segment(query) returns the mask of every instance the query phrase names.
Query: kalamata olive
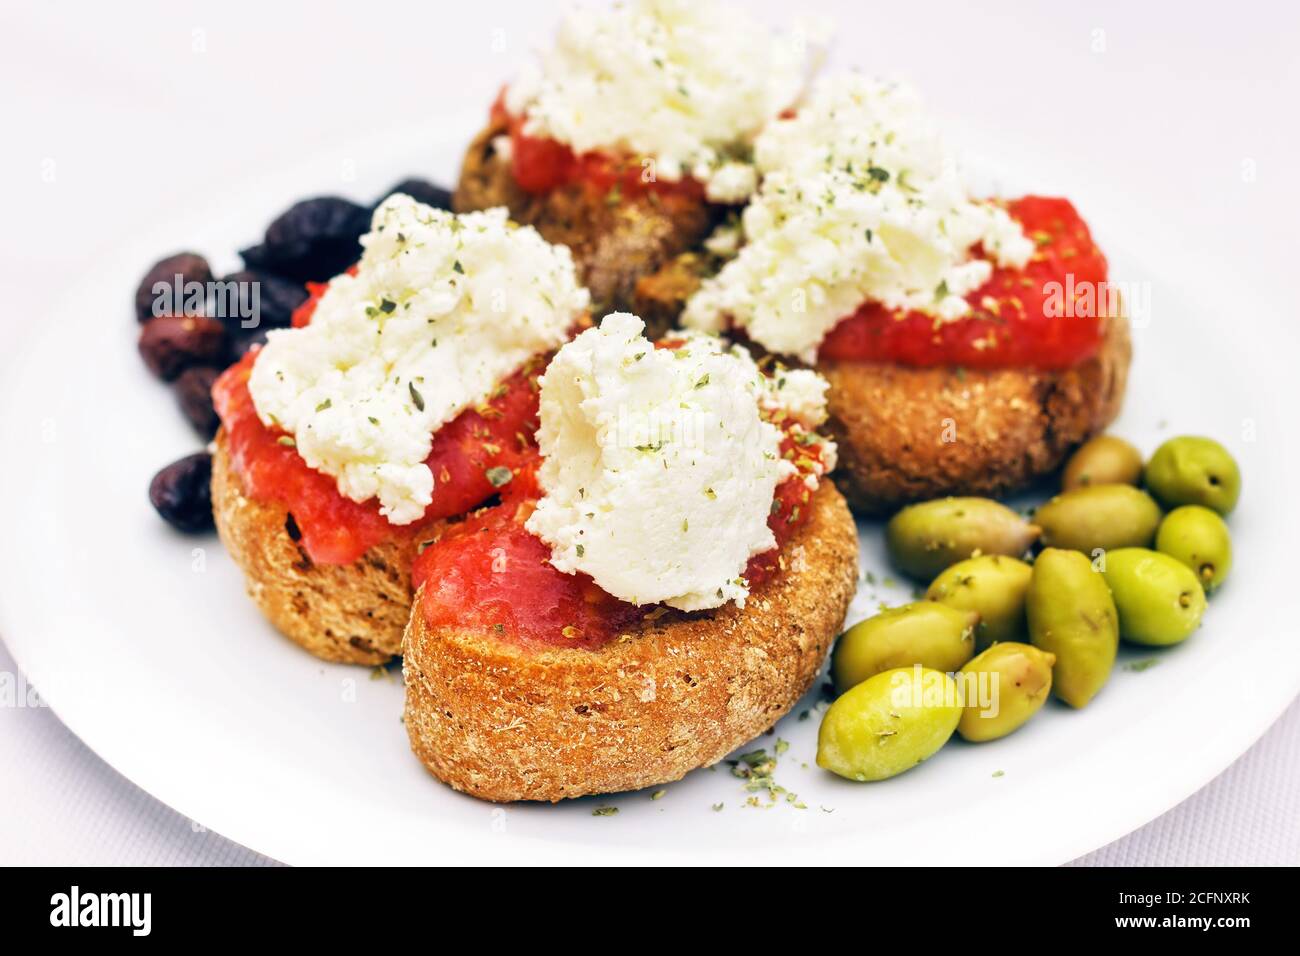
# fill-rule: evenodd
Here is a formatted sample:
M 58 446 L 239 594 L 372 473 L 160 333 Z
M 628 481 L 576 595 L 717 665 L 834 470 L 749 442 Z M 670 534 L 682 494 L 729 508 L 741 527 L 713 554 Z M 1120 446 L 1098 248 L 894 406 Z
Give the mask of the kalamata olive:
M 214 316 L 221 319 L 233 335 L 252 329 L 289 327 L 294 311 L 306 300 L 308 292 L 302 283 L 260 271 L 245 269 L 223 277 L 215 302 Z
M 135 308 L 138 321 L 144 322 L 160 314 L 181 314 L 185 312 L 185 285 L 192 282 L 205 284 L 213 278 L 208 262 L 200 255 L 190 252 L 181 252 L 160 260 L 149 269 L 138 286 L 135 295 Z M 155 286 L 160 283 L 165 284 L 170 292 L 155 291 Z M 176 284 L 179 275 L 181 301 L 176 301 Z
M 149 489 L 150 502 L 161 517 L 174 527 L 185 532 L 200 532 L 213 527 L 210 487 L 211 471 L 211 455 L 205 451 L 184 457 L 160 470 L 152 479 Z
M 449 190 L 425 180 L 417 178 L 409 178 L 398 183 L 386 192 L 374 205 L 376 207 L 393 194 L 406 194 L 418 201 L 437 209 L 451 210 L 451 194 Z
M 213 383 L 222 371 L 212 366 L 194 366 L 182 372 L 175 381 L 173 387 L 183 414 L 204 438 L 211 438 L 217 431 L 219 420 L 214 408 L 211 391 Z
M 220 321 L 202 316 L 165 316 L 150 318 L 142 327 L 138 345 L 139 352 L 148 368 L 157 376 L 170 382 L 187 368 L 196 365 L 222 365 L 227 355 L 227 334 Z
M 342 272 L 359 259 L 361 252 L 359 237 L 369 229 L 371 213 L 369 208 L 340 197 L 326 196 L 299 201 L 274 220 L 267 229 L 263 243 L 241 251 L 246 268 L 269 272 L 302 282 L 327 280 Z

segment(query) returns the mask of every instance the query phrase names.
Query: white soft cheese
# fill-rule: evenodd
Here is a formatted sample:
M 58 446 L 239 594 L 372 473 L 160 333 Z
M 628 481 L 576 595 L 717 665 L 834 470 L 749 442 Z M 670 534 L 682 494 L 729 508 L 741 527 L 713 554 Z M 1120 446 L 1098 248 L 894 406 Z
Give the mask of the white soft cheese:
M 341 495 L 358 502 L 378 497 L 382 512 L 393 525 L 408 524 L 420 518 L 431 499 L 435 478 L 425 463 L 438 428 L 486 397 L 497 384 L 535 356 L 560 346 L 589 301 L 579 284 L 568 248 L 547 244 L 534 229 L 514 226 L 503 208 L 457 216 L 395 194 L 376 210 L 356 275 L 342 275 L 331 281 L 306 328 L 272 331 L 254 363 L 248 386 L 261 420 L 293 434 L 298 453 L 309 466 L 334 477 Z
M 773 121 L 757 139 L 755 154 L 763 185 L 742 217 L 745 245 L 688 303 L 682 319 L 688 327 L 715 332 L 734 324 L 769 350 L 812 362 L 826 332 L 868 300 L 893 309 L 926 311 L 940 321 L 962 317 L 970 308 L 962 296 L 984 284 L 993 269 L 989 261 L 971 257 L 977 243 L 999 264 L 1022 268 L 1033 252 L 1033 243 L 1002 207 L 973 199 L 952 155 L 946 150 L 916 93 L 904 86 L 850 74 L 820 83 L 795 117 Z
M 827 393 L 830 383 L 819 374 L 809 369 L 788 369 L 780 368 L 764 379 L 768 387 L 759 402 L 766 410 L 783 412 L 810 431 L 814 431 L 828 419 Z M 827 472 L 834 469 L 834 443 L 825 440 L 822 445 L 833 456 L 828 460 L 823 453 L 823 459 Z
M 525 527 L 552 548 L 551 564 L 565 573 L 588 573 L 607 593 L 636 604 L 664 603 L 686 611 L 717 607 L 732 599 L 742 606 L 749 590 L 742 575 L 750 558 L 776 545 L 767 523 L 777 484 L 796 470 L 780 456 L 781 431 L 760 414 L 760 403 L 784 407 L 782 396 L 789 389 L 801 413 L 817 421 L 817 387 L 801 377 L 781 387 L 764 377 L 746 351 L 711 336 L 690 335 L 678 349 L 656 349 L 643 336 L 643 320 L 626 313 L 614 313 L 561 348 L 541 379 L 539 446 L 544 457 L 539 476 L 544 493 Z
M 525 131 L 567 143 L 576 153 L 614 149 L 653 159 L 655 178 L 674 182 L 689 174 L 704 183 L 710 200 L 737 204 L 752 194 L 758 179 L 747 157 L 752 140 L 765 123 L 795 101 L 804 87 L 809 41 L 804 33 L 777 38 L 740 9 L 710 0 L 632 0 L 601 10 L 574 8 L 564 19 L 554 46 L 507 88 L 506 105 L 512 114 L 526 116 Z

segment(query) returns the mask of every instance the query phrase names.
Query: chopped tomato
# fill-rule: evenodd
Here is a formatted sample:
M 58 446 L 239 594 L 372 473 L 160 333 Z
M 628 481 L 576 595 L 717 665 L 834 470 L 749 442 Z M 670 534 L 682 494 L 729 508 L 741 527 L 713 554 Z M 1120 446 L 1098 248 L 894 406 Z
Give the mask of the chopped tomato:
M 536 487 L 526 476 L 510 483 L 500 505 L 485 509 L 454 528 L 416 557 L 412 585 L 425 588 L 420 599 L 427 624 L 466 628 L 525 642 L 592 649 L 603 645 L 643 616 L 642 609 L 612 597 L 586 575 L 561 573 L 549 564 L 550 548 L 523 527 L 536 502 Z
M 511 143 L 511 169 L 516 182 L 526 193 L 541 194 L 572 183 L 582 183 L 615 202 L 622 195 L 654 194 L 657 198 L 678 201 L 704 202 L 703 185 L 688 176 L 675 181 L 657 180 L 652 162 L 635 156 L 604 151 L 575 154 L 569 146 L 552 139 L 534 136 L 524 131 L 525 118 L 511 115 L 504 106 L 504 90 L 492 107 L 493 122 L 506 125 Z
M 521 467 L 514 480 L 504 489 L 500 505 L 484 509 L 423 550 L 413 567 L 413 586 L 425 587 L 420 601 L 427 625 L 463 627 L 529 645 L 595 649 L 611 641 L 647 616 L 662 614 L 665 609 L 626 603 L 610 595 L 585 574 L 565 574 L 549 564 L 550 548 L 523 527 L 541 493 L 535 475 L 538 455 L 531 466 Z M 759 586 L 784 568 L 783 550 L 797 529 L 808 520 L 810 493 L 806 479 L 820 464 L 821 445 L 793 422 L 777 422 L 786 432 L 781 451 L 799 472 L 778 485 L 768 523 L 776 538 L 776 548 L 751 559 L 744 574 L 751 587 Z
M 380 512 L 376 501 L 357 503 L 340 495 L 334 478 L 307 466 L 284 431 L 266 427 L 257 415 L 247 384 L 257 352 L 251 352 L 220 376 L 213 388 L 214 404 L 223 424 L 235 471 L 239 474 L 246 493 L 255 500 L 279 503 L 288 509 L 301 535 L 301 545 L 313 561 L 323 564 L 347 564 L 359 558 L 367 549 L 389 539 L 417 538 L 429 522 L 465 513 L 496 494 L 506 469 L 514 470 L 533 455 L 538 403 L 535 380 L 545 363 L 538 359 L 503 382 L 486 402 L 459 415 L 436 432 L 426 463 L 434 475 L 433 498 L 422 519 L 408 526 L 393 526 Z
M 1072 366 L 1091 357 L 1100 348 L 1108 299 L 1114 294 L 1107 282 L 1108 263 L 1092 239 L 1087 226 L 1068 200 L 1030 196 L 1008 203 L 1008 211 L 1038 247 L 1024 270 L 995 267 L 989 281 L 965 297 L 972 309 L 966 317 L 943 323 L 924 313 L 891 311 L 876 303 L 867 303 L 832 329 L 820 347 L 819 356 L 827 360 L 880 361 L 919 366 L 964 366 L 974 368 L 1034 367 L 1051 369 Z

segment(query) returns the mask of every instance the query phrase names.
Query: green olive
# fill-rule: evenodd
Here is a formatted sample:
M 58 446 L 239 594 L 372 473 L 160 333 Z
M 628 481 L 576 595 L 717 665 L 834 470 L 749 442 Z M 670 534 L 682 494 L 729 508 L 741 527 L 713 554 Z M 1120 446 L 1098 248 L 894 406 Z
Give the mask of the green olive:
M 1025 595 L 1032 572 L 1031 567 L 1023 561 L 1003 555 L 981 555 L 950 566 L 933 581 L 926 593 L 926 598 L 959 610 L 976 612 L 980 617 L 975 633 L 976 651 L 982 650 L 997 642 L 1026 639 Z
M 837 691 L 842 692 L 883 671 L 917 664 L 945 672 L 955 672 L 973 656 L 975 648 L 974 632 L 980 616 L 972 611 L 964 611 L 930 601 L 924 601 L 886 610 L 851 627 L 838 641 L 832 660 L 832 674 Z
M 1094 570 L 1088 558 L 1076 551 L 1048 548 L 1036 558 L 1027 597 L 1027 612 L 1030 635 L 1033 645 L 1055 656 L 1053 683 L 1056 695 L 1076 709 L 1085 706 L 1107 682 L 1115 660 L 1118 646 L 1118 618 L 1114 602 L 1102 574 Z
M 1217 512 L 1198 505 L 1185 505 L 1170 512 L 1161 523 L 1156 538 L 1156 549 L 1178 560 L 1197 574 L 1204 588 L 1211 591 L 1221 585 L 1229 574 L 1232 564 L 1232 550 L 1230 534 L 1226 524 Z
M 835 701 L 825 715 L 820 727 L 816 762 L 821 767 L 854 781 L 874 781 L 888 779 L 917 765 L 936 753 L 951 738 L 963 713 L 957 684 L 946 674 L 937 670 L 907 667 L 883 672 L 850 689 Z
M 1152 498 L 1143 491 L 1128 485 L 1111 484 L 1080 487 L 1058 495 L 1039 508 L 1035 514 L 1035 520 L 1042 529 L 1042 538 L 1045 546 L 1093 553 L 1098 550 L 1149 545 L 1152 541 L 1161 518 L 1160 508 Z
M 982 742 L 1006 736 L 1024 724 L 1046 701 L 1052 686 L 1052 669 L 1056 659 L 1054 655 L 1024 643 L 1004 642 L 992 646 L 967 663 L 959 674 L 965 705 L 957 731 L 967 741 Z
M 1100 435 L 1086 442 L 1071 456 L 1063 471 L 1062 486 L 1064 490 L 1091 485 L 1116 484 L 1137 485 L 1142 478 L 1143 462 L 1141 454 L 1132 444 L 1116 436 Z
M 1140 644 L 1162 646 L 1181 643 L 1199 627 L 1206 603 L 1203 589 L 1195 574 L 1188 567 L 1169 555 L 1141 548 L 1125 548 L 1106 553 L 1104 574 L 1117 610 L 1121 638 Z
M 1203 505 L 1223 515 L 1230 513 L 1238 502 L 1241 486 L 1240 470 L 1232 455 L 1219 443 L 1210 438 L 1195 436 L 1181 436 L 1165 441 L 1154 453 L 1145 470 L 1145 483 L 1158 500 L 1168 508 L 1190 504 Z
M 922 580 L 930 580 L 948 566 L 977 554 L 997 554 L 1020 556 L 1038 539 L 1039 529 L 1012 510 L 991 499 L 972 497 L 950 497 L 916 504 L 902 509 L 889 522 L 886 529 L 886 541 L 892 562 L 903 572 Z

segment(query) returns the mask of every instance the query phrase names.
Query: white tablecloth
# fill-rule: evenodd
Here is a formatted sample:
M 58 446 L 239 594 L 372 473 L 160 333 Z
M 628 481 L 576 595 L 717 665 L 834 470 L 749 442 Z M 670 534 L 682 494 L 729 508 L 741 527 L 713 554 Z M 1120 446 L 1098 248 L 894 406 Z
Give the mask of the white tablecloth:
M 275 865 L 276 861 L 201 828 L 147 794 L 107 766 L 46 708 L 4 707 L 0 709 L 0 780 L 4 781 L 5 805 L 0 818 L 0 864 L 175 865 Z M 1273 728 L 1224 774 L 1173 810 L 1131 834 L 1076 861 L 1080 865 L 1300 865 L 1300 706 L 1295 702 Z M 15 662 L 0 643 L 0 676 L 15 674 Z

